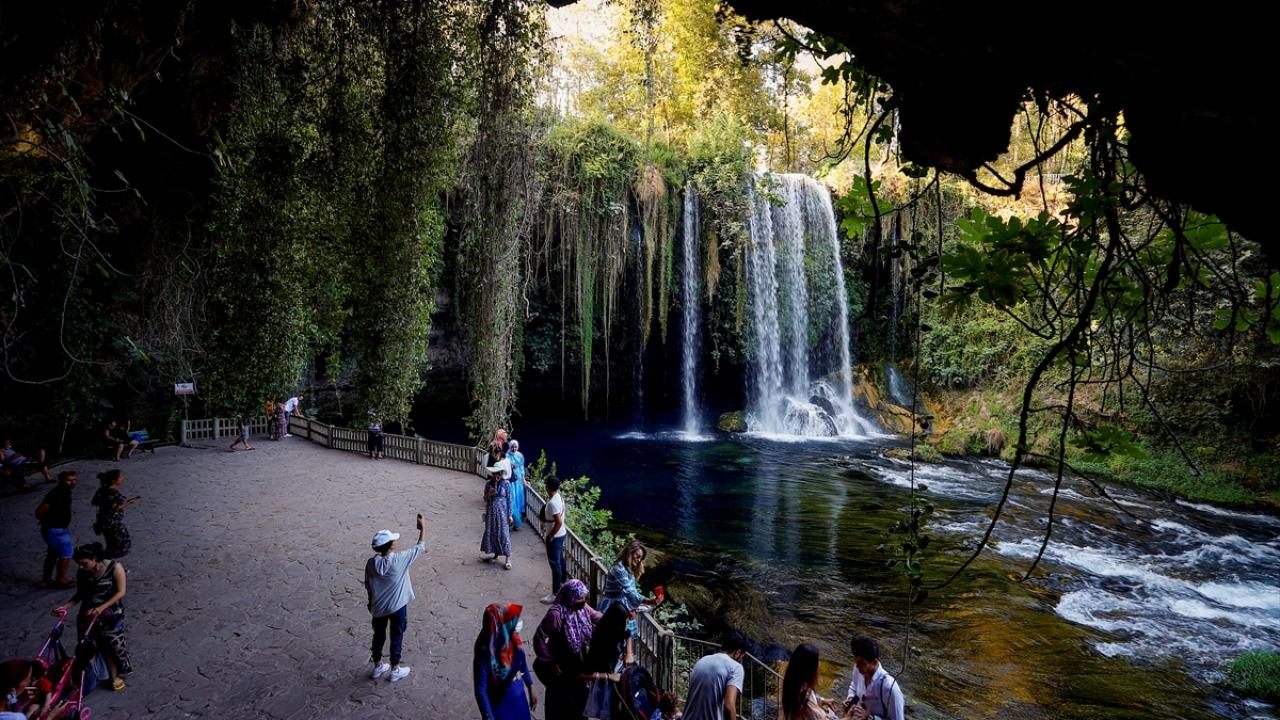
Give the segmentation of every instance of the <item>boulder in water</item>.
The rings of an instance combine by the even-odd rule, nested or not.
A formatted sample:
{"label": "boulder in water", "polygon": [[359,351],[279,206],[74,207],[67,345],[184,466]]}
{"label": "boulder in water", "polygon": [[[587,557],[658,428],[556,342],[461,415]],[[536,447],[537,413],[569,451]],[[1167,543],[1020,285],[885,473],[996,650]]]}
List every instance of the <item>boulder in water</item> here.
{"label": "boulder in water", "polygon": [[819,394],[815,394],[810,397],[809,401],[820,408],[828,414],[833,417],[838,414],[832,401],[828,398]]}
{"label": "boulder in water", "polygon": [[746,432],[747,426],[745,414],[741,411],[723,413],[716,424],[717,429],[724,432],[737,433]]}

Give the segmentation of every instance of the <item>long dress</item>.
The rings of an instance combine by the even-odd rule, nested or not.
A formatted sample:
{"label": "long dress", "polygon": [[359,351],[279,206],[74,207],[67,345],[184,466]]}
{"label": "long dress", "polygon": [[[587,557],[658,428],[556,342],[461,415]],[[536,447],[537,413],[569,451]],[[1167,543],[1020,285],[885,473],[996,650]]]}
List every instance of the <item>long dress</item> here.
{"label": "long dress", "polygon": [[103,536],[105,543],[106,557],[116,559],[126,556],[131,548],[131,536],[124,522],[122,505],[127,501],[120,492],[113,487],[108,486],[98,489],[90,502],[98,508],[96,521],[94,526],[95,532]]}
{"label": "long dress", "polygon": [[[125,675],[133,671],[124,637],[124,610],[123,601],[119,601],[99,616],[93,625],[92,638],[99,652],[113,657],[120,673]],[[77,587],[76,598],[81,602],[77,622],[78,636],[83,637],[91,619],[87,614],[89,610],[100,605],[116,593],[114,573],[115,561],[107,563],[104,573],[97,576],[81,569],[77,574]]]}
{"label": "long dress", "polygon": [[507,456],[510,461],[512,470],[511,487],[511,502],[513,521],[513,529],[518,529],[523,525],[525,508],[525,491],[524,487],[525,467],[525,458],[519,451],[509,451]]}
{"label": "long dress", "polygon": [[481,545],[481,552],[490,554],[511,557],[510,527],[509,523],[510,511],[510,501],[509,482],[498,477],[486,482],[485,490],[486,496],[485,530]]}
{"label": "long dress", "polygon": [[492,681],[487,665],[487,658],[479,652],[474,655],[473,668],[473,676],[476,699],[484,720],[531,720],[531,715],[526,688],[532,686],[532,678],[528,669],[524,649],[516,647],[512,666],[519,675],[508,683],[505,690],[490,685]]}

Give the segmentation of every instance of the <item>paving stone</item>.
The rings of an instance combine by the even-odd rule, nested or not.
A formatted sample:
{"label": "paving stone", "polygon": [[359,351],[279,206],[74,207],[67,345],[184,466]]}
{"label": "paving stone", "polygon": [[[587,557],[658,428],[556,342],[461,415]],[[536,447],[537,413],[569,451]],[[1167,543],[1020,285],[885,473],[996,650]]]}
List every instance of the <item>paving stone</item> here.
{"label": "paving stone", "polygon": [[[134,549],[122,562],[128,570],[126,625],[135,671],[125,692],[96,691],[86,699],[98,718],[215,718],[236,717],[315,718],[467,718],[476,716],[471,687],[471,645],[488,602],[523,603],[526,628],[536,627],[546,609],[537,602],[550,583],[542,544],[533,531],[513,533],[514,569],[478,562],[483,483],[470,475],[326,449],[295,437],[281,442],[261,441],[254,452],[226,453],[224,447],[166,448],[122,462],[86,461],[65,466],[79,472],[71,530],[79,542],[91,541],[96,473],[115,467],[124,469],[126,495],[143,495],[143,501],[126,512]],[[414,671],[401,683],[368,680],[366,661],[372,634],[361,581],[372,532],[385,527],[401,533],[406,548],[415,539],[414,514],[427,515],[427,554],[412,567],[417,600],[411,607],[403,659]],[[32,514],[43,494],[0,495],[0,657],[33,655],[55,622],[48,611],[71,594],[35,587],[45,549]]]}

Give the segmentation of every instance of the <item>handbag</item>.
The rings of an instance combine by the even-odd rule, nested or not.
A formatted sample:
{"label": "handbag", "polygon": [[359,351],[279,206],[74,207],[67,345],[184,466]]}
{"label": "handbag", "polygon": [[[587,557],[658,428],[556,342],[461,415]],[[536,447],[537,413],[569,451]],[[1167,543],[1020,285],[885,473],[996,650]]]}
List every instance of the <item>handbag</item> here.
{"label": "handbag", "polygon": [[610,681],[606,679],[594,679],[591,684],[586,704],[583,710],[583,716],[598,720],[610,720],[611,716],[610,707]]}

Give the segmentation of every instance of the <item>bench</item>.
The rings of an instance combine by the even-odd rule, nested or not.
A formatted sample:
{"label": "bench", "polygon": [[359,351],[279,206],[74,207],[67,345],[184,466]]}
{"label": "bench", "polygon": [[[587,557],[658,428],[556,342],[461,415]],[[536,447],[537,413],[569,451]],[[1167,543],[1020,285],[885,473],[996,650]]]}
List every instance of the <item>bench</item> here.
{"label": "bench", "polygon": [[165,443],[158,438],[153,438],[146,429],[130,431],[128,435],[138,442],[137,451],[147,451],[153,453],[155,452],[155,448]]}

